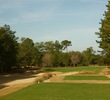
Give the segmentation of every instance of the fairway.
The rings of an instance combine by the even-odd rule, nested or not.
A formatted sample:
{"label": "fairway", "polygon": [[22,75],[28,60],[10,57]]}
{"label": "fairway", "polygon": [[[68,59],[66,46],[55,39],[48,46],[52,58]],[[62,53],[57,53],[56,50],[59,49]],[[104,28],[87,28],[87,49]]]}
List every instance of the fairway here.
{"label": "fairway", "polygon": [[42,83],[40,84],[33,84],[33,85],[19,91],[18,91],[15,93],[5,96],[1,98],[0,99],[1,100],[110,100],[110,85],[108,84],[83,84],[67,83]]}
{"label": "fairway", "polygon": [[98,73],[104,69],[106,67],[98,66],[94,66],[96,67],[90,66],[92,67],[83,66],[80,66],[76,67],[63,67],[65,68],[60,67],[56,68],[58,67],[54,68],[43,68],[40,70],[46,71],[50,71],[50,72],[54,71],[63,72],[67,72],[80,71],[92,71]]}

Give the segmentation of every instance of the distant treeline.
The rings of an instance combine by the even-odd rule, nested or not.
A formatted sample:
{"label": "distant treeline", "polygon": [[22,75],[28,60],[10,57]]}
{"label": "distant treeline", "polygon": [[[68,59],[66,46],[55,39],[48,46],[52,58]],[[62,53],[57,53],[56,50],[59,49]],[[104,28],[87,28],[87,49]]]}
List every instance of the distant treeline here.
{"label": "distant treeline", "polygon": [[0,72],[8,72],[13,71],[14,68],[25,68],[33,66],[44,67],[57,67],[74,66],[74,67],[79,65],[83,66],[94,65],[105,65],[105,63],[104,56],[101,54],[96,54],[92,47],[87,48],[87,49],[82,52],[76,51],[69,51],[67,47],[72,45],[71,41],[67,40],[62,40],[64,41],[60,42],[57,40],[55,42],[51,41],[43,42],[38,42],[34,43],[32,39],[28,38],[22,38],[20,39],[17,37],[15,35],[16,32],[11,30],[9,25],[5,25],[1,27],[0,28]]}

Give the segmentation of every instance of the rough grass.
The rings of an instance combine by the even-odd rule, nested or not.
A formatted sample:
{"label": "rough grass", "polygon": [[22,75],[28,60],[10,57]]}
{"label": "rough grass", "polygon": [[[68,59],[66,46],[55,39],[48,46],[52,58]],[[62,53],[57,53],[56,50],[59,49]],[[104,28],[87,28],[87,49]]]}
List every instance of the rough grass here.
{"label": "rough grass", "polygon": [[70,75],[72,76],[65,76],[64,80],[110,80],[108,77],[104,76],[81,76],[83,75],[78,76],[74,75],[76,76]]}
{"label": "rough grass", "polygon": [[42,83],[40,84],[35,84],[19,91],[9,95],[5,96],[1,98],[0,99],[1,100],[110,100],[110,85],[108,84],[81,84],[65,83]]}
{"label": "rough grass", "polygon": [[35,83],[40,83],[52,77],[54,75],[51,73],[46,73],[42,76],[38,77],[35,79]]}

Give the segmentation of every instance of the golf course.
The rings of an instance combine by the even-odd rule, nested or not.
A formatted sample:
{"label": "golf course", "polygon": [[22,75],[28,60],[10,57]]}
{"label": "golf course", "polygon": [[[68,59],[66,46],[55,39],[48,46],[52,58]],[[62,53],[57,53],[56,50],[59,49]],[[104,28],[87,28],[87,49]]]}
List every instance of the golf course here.
{"label": "golf course", "polygon": [[[23,87],[14,92],[11,92],[8,94],[0,96],[0,100],[38,100],[109,100],[110,96],[109,94],[110,92],[110,75],[108,74],[109,70],[109,68],[103,67],[99,67],[95,66],[97,67],[77,67],[73,68],[69,67],[61,68],[51,68],[39,69],[45,72],[43,72],[38,74],[39,76],[38,76],[34,77],[34,81],[27,85],[28,84],[24,82],[23,84],[26,84],[26,87]],[[42,82],[40,81],[35,81],[39,78],[38,77],[42,78],[43,77],[45,76],[45,78]],[[48,73],[53,75],[51,77],[46,79],[46,74],[48,74]],[[17,86],[17,82],[16,84],[14,84],[11,86],[12,90],[14,88],[12,86]],[[5,89],[6,88],[2,88],[0,91],[0,94],[3,93],[3,89]],[[23,80],[26,81],[24,80],[28,79],[30,78],[27,78]],[[18,89],[20,87],[19,85]],[[29,79],[31,80],[31,78]],[[105,73],[106,72],[108,73]]]}

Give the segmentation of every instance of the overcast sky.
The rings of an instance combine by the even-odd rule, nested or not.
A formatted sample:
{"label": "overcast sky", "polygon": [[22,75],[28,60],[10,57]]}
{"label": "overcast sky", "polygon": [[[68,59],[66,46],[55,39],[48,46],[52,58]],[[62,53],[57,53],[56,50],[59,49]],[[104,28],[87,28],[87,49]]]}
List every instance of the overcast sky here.
{"label": "overcast sky", "polygon": [[68,49],[72,50],[77,51],[82,51],[91,46],[96,50],[98,50],[98,45],[95,41],[99,38],[94,33],[99,31],[98,28],[100,28],[100,19],[103,19],[103,15],[106,10],[106,6],[105,6],[108,2],[108,0],[0,0],[0,26],[2,26],[6,24],[10,25],[12,30],[16,32],[16,36],[21,37],[28,37],[34,40],[34,42],[50,41],[54,41],[56,40],[60,41],[65,40],[69,40],[72,42],[72,46]]}

